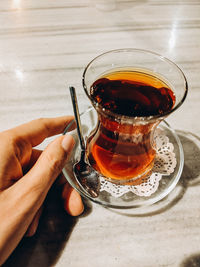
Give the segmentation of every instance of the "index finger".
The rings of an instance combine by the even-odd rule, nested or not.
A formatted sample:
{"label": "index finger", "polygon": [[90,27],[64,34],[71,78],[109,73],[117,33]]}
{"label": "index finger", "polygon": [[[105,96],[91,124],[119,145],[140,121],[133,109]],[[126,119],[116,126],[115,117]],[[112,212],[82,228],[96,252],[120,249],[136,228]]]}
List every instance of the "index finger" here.
{"label": "index finger", "polygon": [[27,123],[21,125],[9,130],[15,137],[16,138],[20,137],[29,142],[33,147],[39,145],[45,138],[62,133],[66,127],[74,118],[73,116],[60,116],[62,117],[52,118],[42,118],[33,120]]}

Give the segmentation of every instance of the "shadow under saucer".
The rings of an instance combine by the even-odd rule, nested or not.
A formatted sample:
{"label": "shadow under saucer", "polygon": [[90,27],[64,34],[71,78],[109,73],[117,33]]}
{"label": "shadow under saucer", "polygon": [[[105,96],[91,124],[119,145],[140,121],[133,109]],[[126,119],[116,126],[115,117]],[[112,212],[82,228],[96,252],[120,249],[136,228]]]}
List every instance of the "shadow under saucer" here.
{"label": "shadow under saucer", "polygon": [[[158,202],[152,205],[143,208],[131,210],[124,210],[118,211],[119,210],[109,209],[113,212],[132,217],[136,216],[137,217],[141,217],[150,216],[164,212],[169,209],[173,206],[177,204],[183,197],[188,187],[192,186],[196,186],[200,185],[200,137],[197,136],[190,132],[176,131],[180,140],[182,144],[184,155],[184,163],[183,170],[182,174],[178,183],[171,193],[164,198]],[[186,264],[189,264],[192,259],[193,258],[189,258],[188,261],[184,262],[185,266],[190,266]],[[199,254],[195,259],[199,260]]]}

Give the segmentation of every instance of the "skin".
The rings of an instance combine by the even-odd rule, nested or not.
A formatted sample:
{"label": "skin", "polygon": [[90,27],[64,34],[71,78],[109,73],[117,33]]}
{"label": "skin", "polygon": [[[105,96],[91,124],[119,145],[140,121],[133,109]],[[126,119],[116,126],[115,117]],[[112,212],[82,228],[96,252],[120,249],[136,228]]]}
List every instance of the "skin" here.
{"label": "skin", "polygon": [[[69,157],[74,145],[74,139],[69,135],[61,136],[57,137],[48,145],[44,151],[40,151],[34,148],[42,142],[45,138],[62,133],[66,125],[74,118],[69,116],[64,117],[40,119],[35,120],[6,131],[0,133],[0,265],[4,263],[20,241],[25,235],[32,236],[36,231],[42,211],[42,206],[48,192],[54,182],[61,172]],[[62,195],[65,210],[72,216],[76,216],[82,213],[84,208],[80,195],[67,183],[65,179],[61,178],[58,182],[63,188]]]}

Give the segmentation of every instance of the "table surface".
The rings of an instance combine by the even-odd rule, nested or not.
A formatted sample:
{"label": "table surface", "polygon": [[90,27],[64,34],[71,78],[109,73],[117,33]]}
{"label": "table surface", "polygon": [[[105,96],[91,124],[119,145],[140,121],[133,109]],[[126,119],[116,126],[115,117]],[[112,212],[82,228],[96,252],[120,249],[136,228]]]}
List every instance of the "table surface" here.
{"label": "table surface", "polygon": [[167,57],[179,65],[186,75],[189,86],[189,93],[185,102],[180,109],[169,117],[168,121],[177,132],[183,145],[185,160],[184,168],[180,181],[174,191],[165,199],[146,213],[139,211],[123,215],[85,200],[85,213],[76,219],[67,215],[62,208],[58,197],[52,189],[48,197],[45,210],[36,234],[33,238],[23,239],[4,266],[60,266],[86,267],[115,266],[120,267],[134,266],[138,267],[153,266],[200,266],[200,128],[199,118],[200,114],[200,92],[199,88],[200,80],[200,0],[171,0],[167,1],[157,0],[81,0],[77,1],[51,0],[46,1],[34,0],[1,0],[0,7],[0,79],[1,83],[0,114],[1,118],[0,131],[39,117],[53,117],[73,113],[68,89],[68,85],[74,85],[77,89],[78,98],[81,111],[85,110],[89,104],[81,84],[81,79],[84,68],[88,62],[96,56],[108,50],[127,47],[141,48],[154,51]]}

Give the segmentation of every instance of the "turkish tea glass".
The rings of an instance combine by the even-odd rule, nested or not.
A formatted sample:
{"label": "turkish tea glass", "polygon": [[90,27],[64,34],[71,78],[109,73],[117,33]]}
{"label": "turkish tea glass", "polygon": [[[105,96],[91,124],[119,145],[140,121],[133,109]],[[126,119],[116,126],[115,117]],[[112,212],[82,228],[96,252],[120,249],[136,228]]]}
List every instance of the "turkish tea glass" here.
{"label": "turkish tea glass", "polygon": [[176,64],[160,55],[149,51],[137,49],[120,49],[109,51],[100,55],[93,59],[86,67],[83,74],[83,85],[85,92],[92,104],[98,115],[98,122],[95,128],[90,134],[87,139],[86,153],[88,162],[107,180],[116,184],[140,184],[143,178],[151,172],[156,154],[155,131],[159,123],[170,114],[180,107],[186,97],[188,89],[187,81],[184,74]]}

